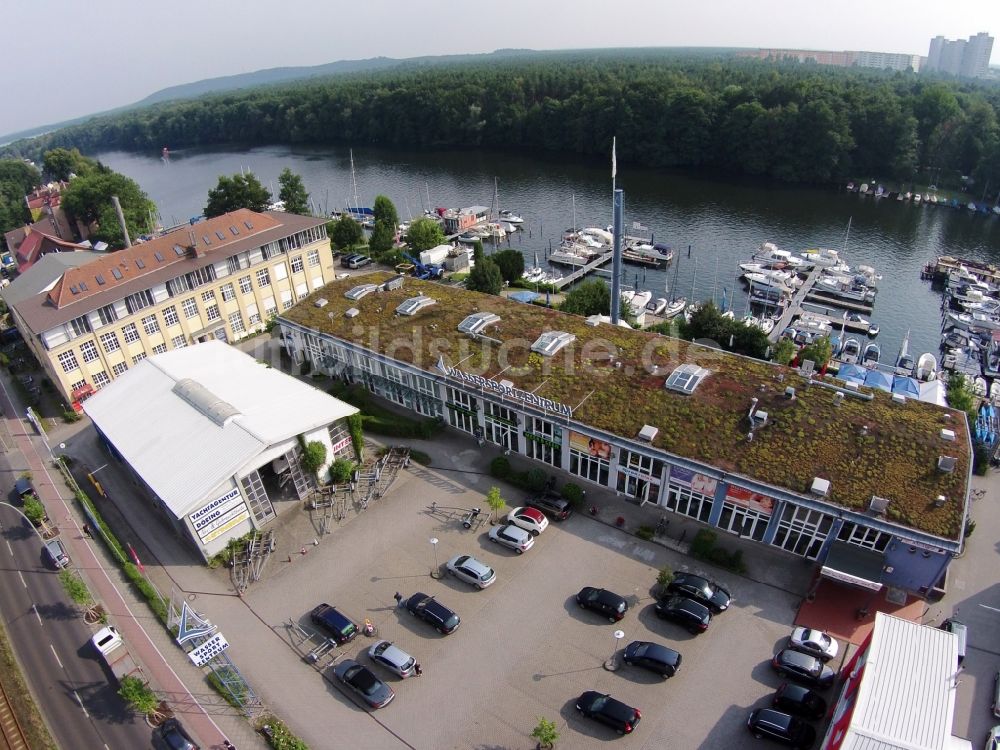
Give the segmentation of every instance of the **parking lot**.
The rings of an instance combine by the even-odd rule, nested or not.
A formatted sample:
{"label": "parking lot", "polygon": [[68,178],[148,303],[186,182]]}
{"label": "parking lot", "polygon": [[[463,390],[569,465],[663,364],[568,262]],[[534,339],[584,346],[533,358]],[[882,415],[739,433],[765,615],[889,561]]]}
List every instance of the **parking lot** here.
{"label": "parking lot", "polygon": [[[401,680],[375,668],[397,693],[394,703],[372,714],[302,663],[292,649],[247,650],[233,637],[233,656],[266,699],[312,745],[326,747],[334,730],[345,746],[439,748],[526,748],[535,745],[529,735],[540,716],[558,721],[564,747],[596,747],[619,737],[614,731],[578,716],[574,699],[588,689],[600,690],[642,710],[642,720],[632,735],[619,741],[631,747],[717,748],[745,745],[750,739],[744,724],[751,707],[762,705],[779,682],[767,662],[790,631],[796,599],[788,593],[738,577],[720,577],[734,595],[734,606],[714,619],[707,633],[696,637],[653,614],[651,589],[659,566],[700,571],[695,561],[578,515],[549,527],[522,557],[487,540],[488,523],[467,531],[458,518],[429,512],[428,505],[485,506],[486,477],[421,469],[402,473],[388,496],[292,561],[275,563],[266,578],[246,592],[246,602],[273,633],[292,645],[295,635],[282,624],[291,617],[309,629],[308,613],[318,602],[329,602],[361,624],[367,616],[385,637],[416,657],[423,667],[423,676]],[[632,640],[653,640],[681,651],[684,660],[678,676],[666,681],[646,671],[624,666],[612,673],[602,668],[605,661]],[[445,637],[394,605],[397,590],[405,597],[419,591],[434,595],[463,618],[459,631]],[[430,569],[459,553],[474,555],[497,570],[497,583],[481,591],[454,579],[432,579]],[[631,608],[619,624],[578,608],[573,595],[586,584],[608,588],[627,598]],[[360,636],[339,651],[370,665],[364,653],[373,639]],[[626,634],[618,644],[613,634],[619,628]]]}

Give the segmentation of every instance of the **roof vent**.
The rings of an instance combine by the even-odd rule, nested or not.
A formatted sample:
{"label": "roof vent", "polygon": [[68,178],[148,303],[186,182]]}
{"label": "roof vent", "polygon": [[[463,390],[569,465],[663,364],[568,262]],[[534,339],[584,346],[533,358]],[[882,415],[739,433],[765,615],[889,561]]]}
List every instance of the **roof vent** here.
{"label": "roof vent", "polygon": [[394,290],[403,287],[404,276],[400,275],[395,278],[388,281],[383,284],[384,290],[389,291]]}
{"label": "roof vent", "polygon": [[873,495],[870,502],[869,510],[874,514],[878,516],[885,516],[890,503],[890,499]]}
{"label": "roof vent", "polygon": [[497,324],[502,319],[497,315],[490,312],[480,312],[467,316],[458,326],[458,331],[472,335],[478,334],[488,326]]}
{"label": "roof vent", "polygon": [[845,399],[844,393],[838,391],[834,393],[834,406],[840,406]]}
{"label": "roof vent", "polygon": [[658,433],[658,428],[647,424],[642,427],[638,434],[638,439],[650,443],[655,439]]}
{"label": "roof vent", "polygon": [[906,404],[906,398],[904,394],[898,393],[894,393],[891,397],[893,403],[900,404]]}
{"label": "roof vent", "polygon": [[859,383],[852,381],[846,381],[842,387],[846,390],[856,391],[855,392],[859,391]]}
{"label": "roof vent", "polygon": [[810,493],[820,497],[826,497],[829,495],[830,487],[830,481],[819,477],[815,477],[810,488]]}
{"label": "roof vent", "polygon": [[399,305],[395,310],[397,314],[411,316],[415,314],[426,307],[436,304],[436,300],[424,295],[419,296],[408,299]]}
{"label": "roof vent", "polygon": [[499,380],[499,385],[505,388],[513,388],[515,384],[511,381],[506,379]]}
{"label": "roof vent", "polygon": [[321,297],[314,302],[315,307],[320,308],[325,307],[328,303],[327,299]]}
{"label": "roof vent", "polygon": [[944,495],[938,495],[934,502],[934,507],[939,508],[943,507],[947,502],[947,497]]}
{"label": "roof vent", "polygon": [[957,439],[954,430],[948,429],[941,429],[940,434],[940,438],[946,441],[953,442]]}
{"label": "roof vent", "polygon": [[171,391],[185,401],[204,416],[220,426],[224,426],[230,419],[241,414],[236,408],[213,393],[199,382],[189,378],[184,378],[176,382]]}
{"label": "roof vent", "polygon": [[561,331],[548,331],[541,334],[535,342],[531,345],[531,350],[544,356],[552,356],[566,346],[576,340],[575,335]]}
{"label": "roof vent", "polygon": [[710,371],[693,364],[683,364],[674,369],[665,382],[665,387],[669,389],[688,394],[692,393],[697,387],[703,379],[709,375]]}
{"label": "roof vent", "polygon": [[766,425],[769,417],[768,412],[761,410],[755,410],[750,417],[751,423],[754,429],[758,429]]}
{"label": "roof vent", "polygon": [[358,300],[370,293],[376,291],[378,287],[374,284],[362,284],[352,288],[345,293],[345,297],[352,300]]}
{"label": "roof vent", "polygon": [[955,470],[957,463],[957,458],[949,456],[940,456],[937,465],[938,470],[944,473],[950,473]]}
{"label": "roof vent", "polygon": [[785,390],[785,395],[787,399],[791,400],[795,400],[796,396],[796,392],[794,387],[788,386]]}
{"label": "roof vent", "polygon": [[350,318],[354,318],[360,314],[360,310],[352,307],[348,309],[345,313],[345,317]]}
{"label": "roof vent", "polygon": [[601,316],[598,314],[588,316],[585,320],[586,325],[593,327],[599,326],[601,322]]}

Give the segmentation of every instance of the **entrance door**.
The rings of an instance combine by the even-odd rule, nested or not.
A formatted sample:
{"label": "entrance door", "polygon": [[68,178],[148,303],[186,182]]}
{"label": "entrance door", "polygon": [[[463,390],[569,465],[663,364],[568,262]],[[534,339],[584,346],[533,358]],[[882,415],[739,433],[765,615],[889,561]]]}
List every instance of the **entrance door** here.
{"label": "entrance door", "polygon": [[248,505],[258,528],[276,516],[275,511],[261,480],[259,473],[255,470],[240,481],[248,500]]}
{"label": "entrance door", "polygon": [[285,455],[294,486],[299,499],[303,500],[310,494],[315,483],[311,475],[307,474],[303,469],[300,462],[302,451],[299,446],[295,446],[292,450],[288,451]]}

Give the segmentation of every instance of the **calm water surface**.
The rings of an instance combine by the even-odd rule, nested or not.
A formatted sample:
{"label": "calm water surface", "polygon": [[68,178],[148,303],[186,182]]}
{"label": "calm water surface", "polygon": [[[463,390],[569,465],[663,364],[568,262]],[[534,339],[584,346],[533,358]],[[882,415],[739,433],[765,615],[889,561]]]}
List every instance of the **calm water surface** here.
{"label": "calm water surface", "polygon": [[[908,329],[912,354],[939,349],[940,296],[918,277],[923,264],[943,253],[1000,263],[1000,217],[975,215],[953,209],[874,199],[822,189],[734,182],[621,165],[617,185],[625,190],[626,227],[638,221],[652,232],[656,241],[673,245],[679,258],[675,295],[721,301],[724,289],[738,314],[746,305],[746,291],[737,278],[737,266],[767,240],[796,253],[811,247],[835,247],[851,265],[870,264],[883,276],[872,319],[881,326],[882,362],[892,362]],[[285,166],[301,176],[318,213],[354,204],[355,182],[360,205],[371,206],[376,194],[386,194],[396,205],[401,218],[419,215],[425,207],[491,205],[497,179],[501,207],[517,210],[525,219],[524,230],[510,239],[510,246],[525,253],[528,265],[558,243],[562,231],[574,225],[574,204],[577,226],[606,226],[611,221],[611,185],[609,165],[561,159],[528,158],[493,152],[418,152],[355,148],[353,181],[349,149],[273,146],[253,149],[174,150],[167,164],[155,153],[104,152],[96,155],[108,166],[135,179],[159,207],[164,225],[177,224],[200,214],[219,176],[250,170],[277,194],[277,177]],[[651,271],[628,266],[626,284],[660,295],[674,279],[674,269]]]}

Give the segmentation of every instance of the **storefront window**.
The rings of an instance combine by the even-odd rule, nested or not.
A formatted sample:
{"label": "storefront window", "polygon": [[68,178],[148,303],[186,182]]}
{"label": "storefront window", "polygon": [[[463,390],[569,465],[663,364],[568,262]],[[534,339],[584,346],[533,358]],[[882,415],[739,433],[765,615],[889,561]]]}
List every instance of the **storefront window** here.
{"label": "storefront window", "polygon": [[449,424],[458,429],[475,435],[478,428],[478,417],[477,413],[478,407],[477,400],[469,394],[449,386],[447,409],[449,417]]}
{"label": "storefront window", "polygon": [[625,495],[638,501],[646,501],[658,503],[664,462],[635,452],[622,449],[617,478],[617,490]]}
{"label": "storefront window", "polygon": [[816,559],[832,525],[832,517],[804,507],[787,504],[784,510],[772,544],[786,550],[809,559]]}
{"label": "storefront window", "polygon": [[485,439],[511,452],[519,452],[518,441],[518,416],[514,410],[492,402],[485,402]]}
{"label": "storefront window", "polygon": [[527,417],[524,433],[526,454],[532,458],[557,467],[562,466],[562,430],[559,426],[538,417]]}

